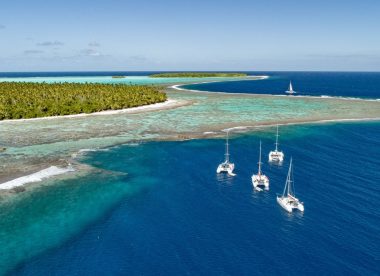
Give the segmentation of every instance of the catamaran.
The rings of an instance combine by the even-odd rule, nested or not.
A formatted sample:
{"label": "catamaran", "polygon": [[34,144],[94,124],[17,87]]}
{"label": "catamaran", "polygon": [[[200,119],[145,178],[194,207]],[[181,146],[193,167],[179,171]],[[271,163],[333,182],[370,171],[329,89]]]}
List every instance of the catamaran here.
{"label": "catamaran", "polygon": [[226,173],[231,176],[235,176],[236,174],[233,173],[234,167],[234,163],[231,163],[229,159],[230,154],[229,153],[229,142],[228,144],[229,137],[229,133],[228,131],[226,136],[225,153],[225,161],[218,166],[216,171],[218,174],[223,172]]}
{"label": "catamaran", "polygon": [[269,156],[269,162],[279,162],[279,163],[283,162],[284,157],[284,153],[283,152],[278,150],[278,136],[279,138],[278,131],[278,126],[277,124],[277,128],[276,141],[275,146],[276,146],[274,151],[270,151]]}
{"label": "catamaran", "polygon": [[291,95],[292,94],[296,93],[296,91],[294,91],[292,85],[291,81],[290,80],[289,86],[287,91],[284,92],[287,93]]}
{"label": "catamaran", "polygon": [[293,209],[297,209],[302,212],[304,211],[304,207],[303,203],[299,201],[299,199],[295,197],[294,186],[292,167],[292,160],[291,158],[287,177],[286,182],[283,193],[281,196],[277,195],[277,201],[281,207],[282,207],[287,211],[291,213]]}
{"label": "catamaran", "polygon": [[262,191],[264,187],[265,190],[269,190],[269,178],[261,172],[261,163],[262,165],[261,158],[261,140],[260,143],[260,150],[258,166],[258,172],[257,174],[253,174],[251,178],[252,179],[252,183],[254,187],[257,191]]}

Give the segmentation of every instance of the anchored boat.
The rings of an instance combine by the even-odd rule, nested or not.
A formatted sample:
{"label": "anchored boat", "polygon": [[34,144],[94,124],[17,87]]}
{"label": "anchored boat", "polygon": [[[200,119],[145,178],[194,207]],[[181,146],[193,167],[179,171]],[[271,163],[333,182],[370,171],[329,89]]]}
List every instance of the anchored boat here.
{"label": "anchored boat", "polygon": [[277,124],[277,128],[276,141],[275,146],[276,146],[274,151],[270,151],[269,156],[269,162],[276,162],[280,163],[283,162],[284,158],[284,154],[283,152],[278,150],[278,136],[279,138],[278,131],[278,126]]}
{"label": "anchored boat", "polygon": [[260,191],[264,190],[262,189],[264,188],[265,190],[269,190],[269,178],[261,172],[261,163],[262,165],[261,158],[261,140],[260,142],[260,150],[258,166],[258,173],[251,176],[253,187],[254,185],[255,190]]}
{"label": "anchored boat", "polygon": [[225,153],[225,161],[218,166],[216,171],[218,174],[221,173],[226,173],[231,176],[235,176],[236,174],[233,173],[234,167],[234,163],[231,163],[229,159],[230,154],[229,153],[229,142],[228,144],[229,138],[229,133],[228,131],[226,136]]}
{"label": "anchored boat", "polygon": [[291,81],[290,80],[289,86],[287,91],[284,91],[289,94],[293,94],[297,92],[295,90],[294,92],[292,85]]}
{"label": "anchored boat", "polygon": [[304,207],[303,203],[299,201],[299,199],[295,197],[294,184],[293,177],[292,164],[292,160],[291,158],[287,177],[286,182],[283,193],[281,196],[277,196],[277,201],[281,207],[282,207],[287,211],[291,213],[293,209],[297,209],[302,212],[304,211]]}

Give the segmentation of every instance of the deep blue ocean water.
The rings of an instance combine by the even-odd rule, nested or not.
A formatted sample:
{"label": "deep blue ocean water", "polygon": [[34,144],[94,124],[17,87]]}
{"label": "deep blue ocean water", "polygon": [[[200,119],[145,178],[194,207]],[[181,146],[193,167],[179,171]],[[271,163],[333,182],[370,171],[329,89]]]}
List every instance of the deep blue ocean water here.
{"label": "deep blue ocean water", "polygon": [[[143,144],[118,146],[107,151],[93,152],[85,156],[83,162],[108,170],[129,173],[117,181],[145,186],[140,192],[117,199],[113,208],[66,242],[21,264],[12,274],[25,275],[285,275],[293,274],[304,275],[380,275],[380,123],[344,123],[338,124],[290,126],[280,127],[280,147],[285,153],[285,163],[281,166],[274,166],[264,162],[263,170],[270,178],[270,192],[253,192],[250,175],[257,170],[258,148],[261,139],[266,160],[268,151],[273,148],[274,128],[259,132],[236,136],[231,139],[231,158],[236,164],[236,177],[220,176],[215,173],[216,167],[223,158],[224,140],[220,139],[194,140],[181,142],[152,142]],[[290,156],[293,156],[296,194],[305,204],[305,213],[287,214],[276,202],[276,193],[281,193],[284,185]],[[121,187],[112,185],[113,177],[103,183],[111,188]]]}
{"label": "deep blue ocean water", "polygon": [[361,98],[380,99],[380,72],[289,72],[249,72],[249,74],[255,75],[268,75],[268,79],[261,80],[225,82],[218,82],[188,85],[182,86],[185,88],[204,91],[219,92],[242,93],[267,94],[285,95],[285,92],[288,88],[290,80],[292,81],[293,89],[297,91],[297,95],[348,97]]}

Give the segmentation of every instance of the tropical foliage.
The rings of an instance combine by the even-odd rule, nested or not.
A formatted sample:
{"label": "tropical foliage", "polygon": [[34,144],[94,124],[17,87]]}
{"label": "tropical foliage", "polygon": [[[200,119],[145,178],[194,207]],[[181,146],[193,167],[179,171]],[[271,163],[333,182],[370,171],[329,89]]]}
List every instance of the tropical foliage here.
{"label": "tropical foliage", "polygon": [[50,116],[89,113],[107,110],[114,110],[139,106],[166,101],[167,97],[161,88],[153,86],[116,84],[76,83],[55,83],[51,84],[45,83],[13,82],[0,82],[0,120],[11,119],[32,118]]}
{"label": "tropical foliage", "polygon": [[173,72],[171,73],[162,73],[154,74],[150,75],[150,77],[157,78],[162,78],[179,77],[188,78],[213,77],[244,77],[248,75],[245,73],[229,73],[223,72],[219,73],[213,72]]}

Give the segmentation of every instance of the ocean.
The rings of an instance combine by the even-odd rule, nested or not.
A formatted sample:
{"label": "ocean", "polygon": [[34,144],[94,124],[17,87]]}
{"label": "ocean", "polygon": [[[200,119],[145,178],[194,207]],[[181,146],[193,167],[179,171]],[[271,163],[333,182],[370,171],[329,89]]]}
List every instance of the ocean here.
{"label": "ocean", "polygon": [[[90,177],[87,181],[75,184],[84,187],[72,192],[74,182],[61,183],[61,189],[67,189],[68,196],[63,190],[41,201],[52,201],[52,210],[43,216],[52,216],[49,221],[40,214],[34,222],[36,231],[41,228],[46,229],[40,235],[44,239],[61,231],[54,224],[59,222],[63,228],[72,229],[74,225],[65,225],[66,215],[68,224],[82,225],[83,229],[44,252],[23,262],[13,273],[19,275],[76,275],[113,274],[136,275],[288,275],[292,273],[307,275],[345,274],[370,275],[379,274],[380,188],[379,160],[380,150],[380,123],[346,123],[342,124],[291,126],[280,127],[280,148],[285,152],[285,163],[281,166],[274,166],[264,162],[263,170],[271,180],[269,192],[254,192],[250,177],[257,169],[259,140],[263,142],[264,161],[273,147],[275,129],[235,136],[231,141],[231,159],[235,162],[237,176],[233,177],[215,174],[216,167],[223,159],[224,139],[195,140],[182,142],[156,142],[118,146],[107,151],[91,152],[84,157],[83,162],[123,176],[103,177],[102,181]],[[283,190],[290,157],[293,157],[296,194],[305,203],[305,213],[287,213],[276,203],[276,194]],[[22,236],[23,242],[30,242],[31,235]],[[73,193],[81,193],[75,197],[76,203],[71,202]],[[36,238],[35,243],[47,243]]]}
{"label": "ocean", "polygon": [[[380,275],[380,200],[380,122],[347,122],[280,126],[280,148],[285,154],[285,160],[281,167],[267,163],[267,153],[274,148],[275,127],[258,128],[253,132],[233,134],[230,141],[231,160],[235,163],[237,176],[216,175],[216,167],[223,159],[225,139],[201,139],[185,141],[159,141],[130,143],[84,153],[80,159],[81,163],[98,168],[92,174],[65,179],[49,179],[46,184],[35,188],[33,193],[21,193],[17,200],[0,204],[0,270],[11,275],[149,275],[282,275],[294,274],[311,275]],[[338,92],[325,93],[329,96],[380,98],[380,85],[373,78],[373,73],[368,73],[365,81],[351,80],[350,86],[341,79],[355,79],[352,75],[344,77],[337,73],[324,73],[328,78],[322,78],[320,73],[295,73],[300,79],[291,78],[296,91],[303,75],[310,91],[329,82],[343,85]],[[305,212],[286,213],[276,202],[276,194],[283,192],[290,156],[293,160],[296,195],[304,202]],[[254,192],[251,182],[251,174],[256,173],[260,140],[263,145],[263,171],[270,179],[270,190],[266,192]],[[206,84],[214,87],[219,85],[225,90],[214,90],[235,93],[240,85],[251,85],[252,80]],[[273,81],[272,94],[277,92],[276,79],[283,79],[286,88],[288,79],[272,72],[269,79],[256,82]],[[356,95],[347,95],[359,89],[363,92]]]}
{"label": "ocean", "polygon": [[218,92],[241,93],[266,94],[283,95],[288,88],[290,80],[296,93],[295,96],[327,96],[357,98],[380,99],[380,72],[247,72],[251,74],[270,76],[269,78],[258,81],[215,82],[211,83],[194,84],[183,86],[183,88],[205,91]]}

